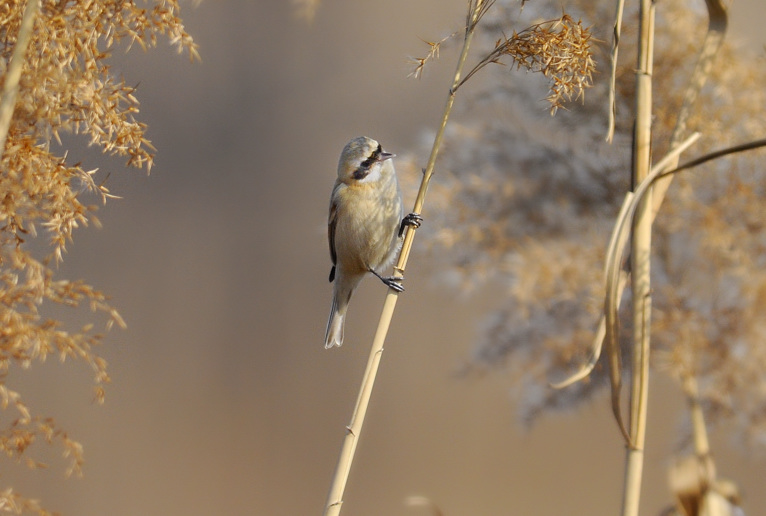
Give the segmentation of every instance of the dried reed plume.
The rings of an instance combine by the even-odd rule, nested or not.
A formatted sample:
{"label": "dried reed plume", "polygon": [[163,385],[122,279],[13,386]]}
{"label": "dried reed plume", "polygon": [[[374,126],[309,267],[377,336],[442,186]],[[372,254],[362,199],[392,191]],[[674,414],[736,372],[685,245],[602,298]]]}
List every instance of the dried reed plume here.
{"label": "dried reed plume", "polygon": [[[54,353],[63,361],[69,358],[86,361],[93,370],[96,401],[104,401],[103,385],[109,381],[105,362],[94,350],[104,337],[91,322],[78,329],[69,329],[60,321],[43,316],[43,309],[51,303],[74,308],[86,307],[105,316],[104,329],[126,325],[105,295],[82,280],[58,279],[56,269],[76,228],[98,222],[93,213],[96,208],[83,202],[89,192],[103,203],[111,196],[105,185],[95,181],[96,170],[87,171],[78,164],[69,164],[60,133],[80,134],[106,154],[125,158],[128,165],[151,170],[153,148],[145,136],[146,125],[134,119],[139,107],[134,88],[112,74],[107,61],[111,51],[136,45],[145,49],[156,45],[158,36],[164,34],[179,51],[186,51],[192,59],[198,57],[196,45],[182,27],[177,0],[160,0],[140,9],[135,2],[114,0],[74,2],[6,0],[0,8],[0,69],[3,92],[0,117],[0,134],[4,143],[0,165],[0,339],[0,408],[15,411],[10,424],[0,431],[0,450],[9,458],[35,467],[40,464],[25,453],[34,442],[59,443],[69,463],[66,474],[81,473],[82,447],[49,419],[34,414],[24,403],[20,394],[5,385],[10,366],[26,368]],[[0,512],[49,514],[38,502],[24,498],[10,488],[0,492]]]}
{"label": "dried reed plume", "polygon": [[536,24],[518,33],[514,31],[511,37],[504,37],[496,41],[494,49],[470,71],[465,76],[458,86],[462,85],[481,69],[489,63],[502,64],[503,57],[509,57],[518,69],[524,68],[528,71],[540,73],[550,81],[550,92],[546,100],[550,103],[552,116],[567,100],[584,98],[584,91],[592,85],[592,75],[595,70],[595,63],[592,57],[590,29],[582,26],[581,20],[576,22],[568,14],[563,14],[561,18]]}

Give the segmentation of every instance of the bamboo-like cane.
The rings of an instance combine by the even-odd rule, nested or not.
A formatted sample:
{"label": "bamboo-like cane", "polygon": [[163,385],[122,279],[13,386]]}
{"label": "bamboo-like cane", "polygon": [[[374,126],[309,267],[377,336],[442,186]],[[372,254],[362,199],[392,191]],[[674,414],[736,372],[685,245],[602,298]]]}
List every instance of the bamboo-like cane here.
{"label": "bamboo-like cane", "polygon": [[35,18],[40,6],[40,0],[28,0],[23,16],[10,64],[5,75],[2,97],[0,104],[0,157],[4,153],[5,145],[14,109],[27,47],[31,36]]}
{"label": "bamboo-like cane", "polygon": [[[649,376],[650,325],[651,305],[650,282],[651,229],[652,221],[651,192],[640,201],[634,222],[631,246],[631,269],[633,312],[633,363],[631,379],[630,414],[630,443],[627,450],[622,516],[638,516],[642,476],[646,429]],[[633,151],[633,185],[635,189],[649,174],[651,165],[652,70],[654,27],[654,3],[650,0],[641,0],[639,12],[639,33],[636,81],[636,115]]]}
{"label": "bamboo-like cane", "polygon": [[[640,497],[646,429],[649,378],[650,322],[651,308],[650,279],[651,229],[654,216],[671,179],[662,180],[657,204],[652,201],[651,190],[640,203],[634,225],[631,255],[631,267],[633,298],[633,364],[630,418],[631,443],[627,451],[622,516],[638,516]],[[637,71],[637,106],[633,162],[634,186],[646,178],[651,167],[651,81],[654,33],[654,4],[649,0],[641,0],[639,24],[639,51]],[[688,91],[692,91],[692,96],[685,99],[684,106],[689,110],[696,99],[696,90],[708,75],[712,61],[720,45],[726,25],[725,11],[718,0],[708,0],[707,4],[711,18],[711,23],[701,57]],[[683,137],[687,113],[682,113],[674,134],[674,144]]]}
{"label": "bamboo-like cane", "polygon": [[[366,413],[383,350],[383,346],[398,297],[398,292],[389,288],[384,304],[377,330],[375,334],[357,400],[350,423],[346,428],[346,433],[324,511],[324,516],[336,516],[340,514],[345,488]],[[435,164],[454,101],[475,28],[484,8],[484,0],[472,0],[469,4],[463,45],[442,117],[414,205],[413,213],[421,214],[429,183],[433,174]],[[415,231],[413,227],[407,226],[401,251],[394,269],[394,276],[402,277],[410,254]]]}

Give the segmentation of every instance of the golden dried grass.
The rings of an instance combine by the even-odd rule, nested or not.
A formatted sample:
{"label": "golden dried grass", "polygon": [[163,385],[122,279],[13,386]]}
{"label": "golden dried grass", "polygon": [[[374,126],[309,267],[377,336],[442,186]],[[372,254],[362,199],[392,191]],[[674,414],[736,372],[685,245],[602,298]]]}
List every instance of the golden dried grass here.
{"label": "golden dried grass", "polygon": [[[13,460],[36,468],[43,465],[29,456],[29,447],[36,442],[58,443],[67,462],[67,474],[80,473],[83,461],[82,446],[60,429],[52,419],[36,415],[26,406],[20,394],[6,386],[7,374],[11,366],[25,368],[54,354],[63,361],[69,358],[85,361],[93,371],[96,401],[104,401],[104,384],[109,382],[106,361],[94,351],[104,337],[91,322],[74,331],[58,320],[43,316],[43,307],[50,304],[85,308],[105,316],[104,330],[126,324],[115,308],[109,304],[107,296],[82,280],[58,279],[57,269],[75,228],[98,222],[94,215],[96,207],[83,202],[85,192],[95,194],[102,203],[112,196],[104,184],[94,181],[95,170],[87,171],[79,164],[69,164],[60,133],[81,135],[107,155],[125,157],[129,166],[151,170],[153,147],[145,135],[146,125],[135,118],[139,110],[134,88],[113,74],[107,62],[111,52],[120,46],[129,49],[136,44],[144,49],[155,46],[160,35],[165,35],[180,53],[186,51],[192,60],[199,57],[192,38],[184,29],[177,0],[160,0],[141,8],[134,1],[88,0],[75,2],[6,0],[0,7],[0,75],[6,118],[0,117],[0,134],[5,135],[0,162],[0,409],[15,410],[8,425],[0,430],[0,451]],[[50,514],[37,501],[28,499],[10,489],[0,492],[0,512]],[[41,238],[37,231],[44,232],[48,239]]]}

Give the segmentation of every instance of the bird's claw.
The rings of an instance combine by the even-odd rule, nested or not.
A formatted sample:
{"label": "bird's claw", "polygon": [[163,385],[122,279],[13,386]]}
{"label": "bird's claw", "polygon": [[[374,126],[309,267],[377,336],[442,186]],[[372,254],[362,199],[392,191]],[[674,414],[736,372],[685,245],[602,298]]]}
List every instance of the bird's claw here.
{"label": "bird's claw", "polygon": [[369,271],[382,281],[385,285],[399,293],[404,292],[404,288],[402,282],[404,278],[400,276],[394,276],[384,277],[382,276],[372,269]]}
{"label": "bird's claw", "polygon": [[403,277],[390,276],[392,277],[386,277],[381,279],[388,287],[400,293],[405,291],[403,284],[402,286]]}
{"label": "bird's claw", "polygon": [[421,225],[423,221],[423,217],[419,214],[415,213],[410,213],[403,218],[400,226],[398,235],[400,238],[403,234],[405,227],[408,226],[418,229]]}

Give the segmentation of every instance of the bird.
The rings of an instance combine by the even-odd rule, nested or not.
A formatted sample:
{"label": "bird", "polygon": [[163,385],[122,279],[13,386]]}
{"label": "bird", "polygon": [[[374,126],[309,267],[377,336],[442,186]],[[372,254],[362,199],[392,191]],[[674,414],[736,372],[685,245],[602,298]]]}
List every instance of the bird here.
{"label": "bird", "polygon": [[328,221],[328,237],[332,266],[329,277],[329,282],[334,282],[332,304],[326,331],[325,348],[339,347],[343,344],[345,319],[349,303],[353,293],[367,273],[372,273],[390,288],[398,292],[404,292],[401,277],[384,277],[378,271],[391,264],[401,245],[401,239],[405,226],[420,227],[422,216],[412,213],[402,219],[402,197],[392,160],[396,155],[384,151],[380,143],[366,136],[360,136],[349,141],[341,152],[337,172],[337,177],[331,194]]}

